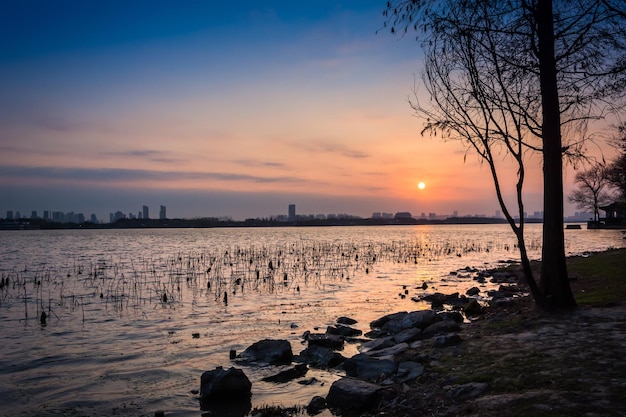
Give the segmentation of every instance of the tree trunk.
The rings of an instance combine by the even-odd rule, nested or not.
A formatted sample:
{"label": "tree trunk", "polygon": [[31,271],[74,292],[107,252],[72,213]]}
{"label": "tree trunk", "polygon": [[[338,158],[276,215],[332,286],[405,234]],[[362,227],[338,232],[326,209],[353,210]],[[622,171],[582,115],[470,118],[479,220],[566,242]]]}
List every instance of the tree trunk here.
{"label": "tree trunk", "polygon": [[560,114],[556,64],[554,45],[554,35],[552,5],[552,0],[538,0],[536,13],[537,21],[541,94],[542,100],[543,122],[542,126],[544,177],[544,211],[541,277],[540,287],[548,303],[546,308],[562,310],[573,309],[577,306],[570,287],[567,271],[564,245],[563,202],[562,148],[560,125]]}

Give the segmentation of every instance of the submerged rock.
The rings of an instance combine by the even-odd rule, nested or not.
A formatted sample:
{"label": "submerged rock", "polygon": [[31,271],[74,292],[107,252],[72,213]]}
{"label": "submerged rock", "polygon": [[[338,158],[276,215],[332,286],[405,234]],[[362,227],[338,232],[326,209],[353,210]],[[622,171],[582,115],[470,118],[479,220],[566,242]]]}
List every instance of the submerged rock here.
{"label": "submerged rock", "polygon": [[305,364],[297,364],[292,368],[282,371],[275,375],[263,378],[262,380],[266,382],[283,383],[302,377],[308,372],[308,366]]}
{"label": "submerged rock", "polygon": [[214,370],[204,372],[201,376],[200,395],[199,399],[203,410],[226,407],[227,408],[234,405],[247,407],[250,404],[251,390],[252,385],[250,381],[242,370],[232,367],[226,370],[222,367],[218,367]]}
{"label": "submerged rock", "polygon": [[255,343],[244,350],[238,357],[238,359],[248,362],[259,362],[273,365],[290,364],[293,359],[293,355],[289,341],[285,340],[279,340],[265,339]]}
{"label": "submerged rock", "polygon": [[347,359],[332,349],[326,347],[315,345],[308,345],[310,346],[300,353],[300,359],[304,361],[308,364],[317,368],[333,368],[344,362]]}

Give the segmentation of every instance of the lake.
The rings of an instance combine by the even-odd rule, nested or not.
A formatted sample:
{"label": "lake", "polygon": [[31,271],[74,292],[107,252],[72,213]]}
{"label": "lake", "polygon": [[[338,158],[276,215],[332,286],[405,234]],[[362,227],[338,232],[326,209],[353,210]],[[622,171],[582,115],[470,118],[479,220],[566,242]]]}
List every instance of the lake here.
{"label": "lake", "polygon": [[[484,269],[519,259],[513,234],[507,225],[424,225],[416,226],[171,229],[145,229],[0,231],[0,335],[0,415],[104,415],[153,416],[156,410],[164,410],[167,416],[201,416],[197,396],[202,372],[221,366],[242,368],[253,383],[252,405],[306,405],[314,395],[325,395],[340,373],[312,370],[306,375],[319,381],[313,385],[263,383],[260,379],[278,372],[276,368],[238,365],[229,360],[229,350],[241,351],[261,338],[288,339],[295,355],[305,348],[300,337],[306,330],[322,332],[341,315],[359,320],[355,327],[368,332],[370,321],[391,312],[429,308],[428,304],[410,299],[434,291],[450,293],[478,286],[484,294],[492,284],[478,284],[465,273],[454,273],[466,267]],[[624,235],[618,230],[565,230],[567,254],[580,254],[625,246]],[[541,224],[529,224],[526,233],[531,259],[540,258]],[[41,311],[47,314],[46,325],[40,323]]]}

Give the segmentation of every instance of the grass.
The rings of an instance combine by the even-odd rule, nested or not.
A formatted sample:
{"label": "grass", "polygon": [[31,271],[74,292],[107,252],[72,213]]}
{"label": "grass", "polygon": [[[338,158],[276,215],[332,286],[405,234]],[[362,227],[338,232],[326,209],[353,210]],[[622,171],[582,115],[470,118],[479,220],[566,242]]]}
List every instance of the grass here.
{"label": "grass", "polygon": [[568,258],[567,263],[572,289],[577,302],[581,306],[601,306],[614,305],[626,300],[626,249],[622,248],[592,254],[587,257],[574,257]]}

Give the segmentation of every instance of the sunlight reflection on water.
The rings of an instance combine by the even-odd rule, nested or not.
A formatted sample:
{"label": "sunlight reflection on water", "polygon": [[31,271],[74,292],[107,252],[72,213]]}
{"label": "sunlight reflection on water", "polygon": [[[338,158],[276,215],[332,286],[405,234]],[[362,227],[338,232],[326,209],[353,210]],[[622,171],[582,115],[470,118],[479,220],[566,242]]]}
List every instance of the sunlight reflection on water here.
{"label": "sunlight reflection on water", "polygon": [[[473,280],[449,273],[464,267],[489,268],[504,260],[517,259],[514,238],[506,225],[287,228],[0,231],[0,275],[11,282],[0,290],[0,331],[4,338],[0,351],[0,414],[27,415],[48,412],[52,414],[74,409],[84,414],[153,415],[156,409],[168,410],[167,415],[200,416],[198,401],[191,391],[199,388],[200,373],[218,366],[230,367],[229,350],[241,351],[260,338],[283,338],[290,341],[295,355],[305,348],[300,339],[304,330],[324,329],[342,315],[358,319],[357,327],[367,332],[370,321],[390,312],[428,308],[425,304],[413,302],[410,296],[422,294],[421,285],[427,281],[430,291],[461,292],[477,284]],[[325,395],[339,373],[310,370],[306,377],[314,376],[325,385],[302,386],[295,382],[281,385],[259,382],[277,369],[234,365],[243,368],[253,382],[253,404],[306,405],[314,395]],[[565,230],[568,254],[625,246],[622,235],[617,231]],[[541,225],[529,225],[527,232],[531,258],[539,258]],[[40,311],[48,312],[47,326],[39,326]],[[403,299],[400,295],[406,286],[410,294]],[[356,350],[351,345],[345,355]]]}

